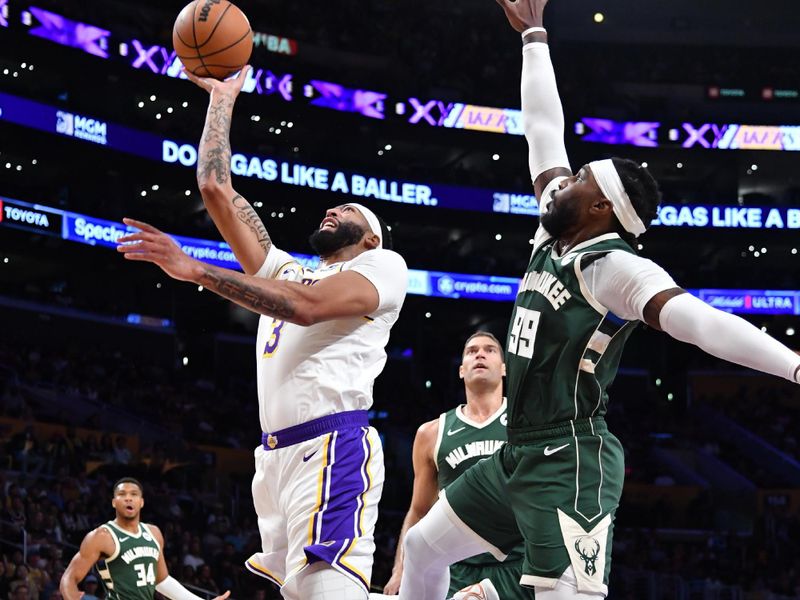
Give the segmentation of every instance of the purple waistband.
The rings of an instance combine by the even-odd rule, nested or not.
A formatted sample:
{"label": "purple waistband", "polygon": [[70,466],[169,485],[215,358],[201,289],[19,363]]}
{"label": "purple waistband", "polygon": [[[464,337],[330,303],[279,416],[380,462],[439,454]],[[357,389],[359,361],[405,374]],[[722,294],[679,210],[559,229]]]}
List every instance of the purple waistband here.
{"label": "purple waistband", "polygon": [[273,450],[289,446],[306,441],[335,430],[362,427],[370,427],[366,410],[355,410],[329,415],[271,433],[262,433],[261,443],[265,450]]}

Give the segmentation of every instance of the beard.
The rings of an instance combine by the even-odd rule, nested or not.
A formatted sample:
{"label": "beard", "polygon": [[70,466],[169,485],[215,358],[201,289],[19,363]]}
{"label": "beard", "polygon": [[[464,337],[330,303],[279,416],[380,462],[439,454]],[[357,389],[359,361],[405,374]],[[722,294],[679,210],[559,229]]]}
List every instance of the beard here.
{"label": "beard", "polygon": [[338,227],[333,230],[318,229],[311,234],[309,238],[309,242],[313,250],[321,257],[327,256],[347,246],[357,243],[364,235],[365,229],[355,223],[344,221],[339,223]]}
{"label": "beard", "polygon": [[546,229],[549,234],[555,238],[559,238],[577,223],[579,215],[578,208],[575,202],[571,203],[566,199],[562,199],[555,208],[551,203],[550,209],[541,218],[541,225]]}

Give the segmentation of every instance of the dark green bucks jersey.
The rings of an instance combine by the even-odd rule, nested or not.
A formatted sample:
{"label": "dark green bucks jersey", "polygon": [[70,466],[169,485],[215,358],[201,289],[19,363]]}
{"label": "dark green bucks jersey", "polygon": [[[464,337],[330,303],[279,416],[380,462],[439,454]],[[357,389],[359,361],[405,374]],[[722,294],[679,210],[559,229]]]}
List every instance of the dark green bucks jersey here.
{"label": "dark green bucks jersey", "polygon": [[111,534],[115,542],[115,551],[112,556],[98,561],[97,568],[107,592],[107,600],[152,600],[155,592],[157,565],[162,550],[146,524],[140,523],[138,535],[120,528],[113,520],[103,525]]}
{"label": "dark green bucks jersey", "polygon": [[[502,404],[495,414],[482,423],[478,423],[465,416],[461,406],[440,415],[438,435],[434,455],[438,473],[438,486],[440,490],[449,485],[471,466],[479,461],[493,454],[505,444],[507,439],[507,406],[505,398]],[[472,565],[496,564],[497,560],[491,554],[485,553],[466,559],[460,563]],[[521,559],[524,553],[523,549],[516,549],[509,553],[508,562]]]}
{"label": "dark green bucks jersey", "polygon": [[624,343],[638,322],[625,321],[610,313],[591,296],[582,275],[582,268],[612,251],[633,251],[615,232],[582,242],[560,258],[554,252],[554,239],[546,240],[534,250],[517,296],[508,333],[506,361],[509,429],[524,429],[540,427],[544,425],[605,415],[608,398],[606,390],[615,377]]}
{"label": "dark green bucks jersey", "polygon": [[438,472],[438,486],[440,490],[446,487],[477,461],[491,455],[507,441],[507,430],[506,403],[505,399],[497,412],[485,422],[479,424],[465,416],[461,406],[440,415],[438,436],[435,451],[435,460]]}

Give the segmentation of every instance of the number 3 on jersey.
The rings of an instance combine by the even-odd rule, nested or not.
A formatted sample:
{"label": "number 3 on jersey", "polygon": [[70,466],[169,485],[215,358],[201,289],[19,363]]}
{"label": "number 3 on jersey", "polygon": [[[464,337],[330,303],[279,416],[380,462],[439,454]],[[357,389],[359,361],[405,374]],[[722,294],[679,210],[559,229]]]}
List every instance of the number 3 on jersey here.
{"label": "number 3 on jersey", "polygon": [[137,587],[143,587],[151,585],[155,585],[154,563],[149,563],[148,565],[142,564],[135,564],[133,565],[138,577],[136,583]]}
{"label": "number 3 on jersey", "polygon": [[282,329],[286,323],[286,321],[273,319],[271,335],[266,344],[264,350],[263,357],[267,358],[273,355],[277,349],[280,339]]}
{"label": "number 3 on jersey", "polygon": [[508,338],[508,352],[509,352],[528,359],[532,358],[535,339],[541,314],[539,311],[532,310],[521,307],[517,307],[512,326]]}

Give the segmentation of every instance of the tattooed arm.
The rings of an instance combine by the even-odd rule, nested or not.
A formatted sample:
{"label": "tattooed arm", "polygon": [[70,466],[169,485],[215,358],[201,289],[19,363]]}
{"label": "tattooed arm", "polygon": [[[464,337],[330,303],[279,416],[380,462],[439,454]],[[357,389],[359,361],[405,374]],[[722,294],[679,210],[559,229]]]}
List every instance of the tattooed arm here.
{"label": "tattooed arm", "polygon": [[368,315],[377,309],[379,302],[378,293],[372,283],[356,271],[343,271],[319,281],[317,285],[310,286],[295,282],[279,280],[269,280],[245,275],[217,267],[204,264],[196,279],[197,283],[251,311],[304,326],[335,319]]}
{"label": "tattooed arm", "polygon": [[246,273],[253,274],[262,266],[272,244],[264,224],[249,202],[233,189],[230,170],[231,160],[230,131],[233,110],[236,99],[246,78],[247,66],[236,78],[223,82],[207,78],[199,78],[186,72],[188,78],[210,93],[208,110],[198,152],[197,180],[206,209],[223,237],[227,241]]}
{"label": "tattooed arm", "polygon": [[[343,271],[321,280],[316,285],[306,285],[296,282],[261,278],[205,264],[186,255],[173,239],[148,223],[126,218],[124,223],[140,230],[121,237],[117,249],[127,260],[151,262],[157,265],[172,278],[182,281],[191,281],[251,311],[305,326],[332,319],[364,316],[373,313],[379,306],[379,294],[375,285],[365,276],[354,270]],[[403,271],[400,278],[406,279]]]}

